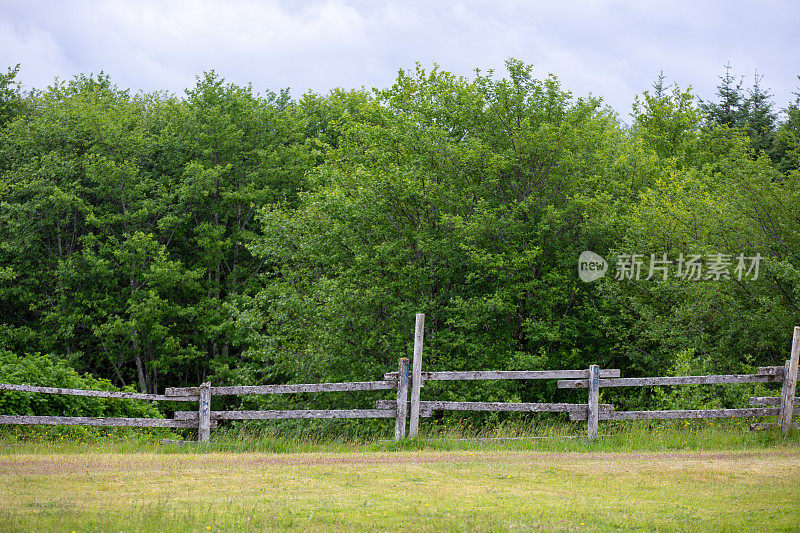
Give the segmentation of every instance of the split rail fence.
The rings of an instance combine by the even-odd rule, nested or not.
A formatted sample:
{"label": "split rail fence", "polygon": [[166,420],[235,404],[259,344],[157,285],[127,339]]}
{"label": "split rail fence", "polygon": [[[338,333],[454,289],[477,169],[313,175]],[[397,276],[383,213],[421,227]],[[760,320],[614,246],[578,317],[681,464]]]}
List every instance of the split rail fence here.
{"label": "split rail fence", "polygon": [[[416,318],[413,365],[405,358],[399,359],[397,371],[386,373],[380,381],[329,383],[240,386],[212,386],[206,382],[197,387],[168,388],[163,395],[126,392],[96,391],[9,384],[0,384],[0,391],[9,391],[137,400],[195,402],[199,405],[196,410],[176,411],[171,419],[0,415],[0,424],[18,424],[197,428],[199,442],[209,442],[211,430],[222,420],[345,419],[394,419],[396,440],[406,437],[406,425],[409,438],[418,435],[420,418],[430,417],[433,411],[548,412],[567,413],[572,421],[586,421],[588,439],[597,439],[599,420],[686,419],[743,417],[779,417],[776,423],[751,424],[751,429],[765,429],[779,427],[786,435],[791,427],[800,428],[791,422],[795,405],[800,405],[800,398],[795,398],[800,354],[800,327],[795,327],[790,357],[784,366],[761,367],[753,374],[624,378],[618,369],[602,369],[592,364],[588,369],[517,371],[456,371],[422,372],[424,314],[418,314]],[[640,411],[615,411],[613,404],[599,404],[599,390],[604,387],[627,387],[726,384],[742,383],[782,383],[781,396],[752,397],[748,408],[726,409]],[[506,380],[535,380],[555,378],[559,389],[589,388],[588,401],[584,403],[530,403],[423,401],[420,393],[426,381]],[[211,396],[373,391],[395,390],[395,398],[391,400],[377,400],[375,409],[323,409],[211,411]]]}

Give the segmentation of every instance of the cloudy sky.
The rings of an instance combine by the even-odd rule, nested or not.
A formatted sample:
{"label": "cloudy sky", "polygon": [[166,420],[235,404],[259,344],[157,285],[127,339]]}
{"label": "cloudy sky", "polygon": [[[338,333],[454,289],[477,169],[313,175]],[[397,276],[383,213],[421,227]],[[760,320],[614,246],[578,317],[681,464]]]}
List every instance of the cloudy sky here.
{"label": "cloudy sky", "polygon": [[398,70],[420,62],[428,68],[435,62],[450,71],[469,76],[476,67],[504,73],[504,59],[514,57],[532,64],[538,76],[553,72],[574,95],[600,95],[626,119],[634,96],[650,86],[662,68],[669,81],[684,87],[690,84],[701,97],[713,98],[716,85],[728,62],[749,86],[757,68],[779,109],[787,105],[800,84],[800,3],[791,1],[574,1],[385,1],[330,0],[310,1],[252,0],[0,0],[0,68],[22,63],[20,78],[26,88],[44,88],[56,77],[66,80],[79,73],[107,72],[118,86],[138,90],[167,90],[178,93],[194,84],[196,75],[213,68],[231,82],[252,84],[258,90],[290,87],[296,96],[310,89],[321,93],[335,87],[384,87],[390,85]]}

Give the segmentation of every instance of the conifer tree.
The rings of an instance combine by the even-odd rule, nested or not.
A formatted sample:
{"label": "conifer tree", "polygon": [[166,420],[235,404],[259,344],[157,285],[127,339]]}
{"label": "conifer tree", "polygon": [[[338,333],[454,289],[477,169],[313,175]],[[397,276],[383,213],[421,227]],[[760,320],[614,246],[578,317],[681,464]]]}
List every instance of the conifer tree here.
{"label": "conifer tree", "polygon": [[756,71],[754,75],[754,80],[748,96],[744,103],[746,130],[751,140],[751,144],[756,157],[762,152],[770,152],[774,141],[776,116],[772,109],[771,95],[767,90],[762,88],[761,83],[763,76]]}
{"label": "conifer tree", "polygon": [[737,80],[731,72],[732,68],[730,64],[725,65],[725,75],[720,77],[720,83],[717,87],[717,95],[719,99],[718,103],[710,102],[702,102],[700,107],[706,116],[706,120],[709,125],[726,125],[730,127],[744,127],[744,98],[742,92],[742,81],[741,77]]}
{"label": "conifer tree", "polygon": [[664,81],[667,80],[662,68],[659,73],[657,80],[653,83],[654,95],[655,98],[660,99],[666,95],[666,91],[670,88],[670,85],[665,86]]}

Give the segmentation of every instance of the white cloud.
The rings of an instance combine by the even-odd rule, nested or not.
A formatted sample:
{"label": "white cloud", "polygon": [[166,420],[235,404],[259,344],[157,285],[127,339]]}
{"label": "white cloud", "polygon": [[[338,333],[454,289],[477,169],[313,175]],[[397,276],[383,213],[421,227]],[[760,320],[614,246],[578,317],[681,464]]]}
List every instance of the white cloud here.
{"label": "white cloud", "polygon": [[[26,78],[30,79],[49,81],[58,76],[63,78],[69,76],[69,68],[68,61],[63,56],[56,39],[52,34],[40,28],[34,27],[16,27],[5,21],[0,20],[0,58],[1,62],[0,66],[4,71],[7,66],[12,67],[21,61],[25,63]],[[25,58],[32,58],[36,61],[26,61]],[[39,87],[47,84],[37,83]]]}
{"label": "white cloud", "polygon": [[399,68],[411,68],[416,60],[429,67],[434,62],[457,73],[469,76],[476,67],[501,71],[505,59],[512,56],[534,64],[536,74],[555,73],[575,95],[601,95],[625,117],[635,94],[648,87],[663,67],[669,81],[694,85],[700,94],[711,98],[723,65],[730,61],[737,73],[751,76],[755,67],[765,75],[764,83],[774,91],[777,106],[785,106],[797,86],[795,57],[800,56],[800,41],[795,38],[799,9],[790,1],[753,4],[738,2],[651,2],[587,1],[570,3],[505,1],[493,2],[356,1],[200,0],[161,1],[153,0],[76,0],[71,2],[7,0],[0,7],[0,68],[22,62],[21,80],[28,86],[44,87],[56,76],[64,77],[103,70],[120,86],[146,90],[166,89],[177,93],[194,84],[195,75],[212,68],[236,83],[252,82],[257,90],[291,87],[295,95],[309,89],[324,91],[334,87],[388,86]]}

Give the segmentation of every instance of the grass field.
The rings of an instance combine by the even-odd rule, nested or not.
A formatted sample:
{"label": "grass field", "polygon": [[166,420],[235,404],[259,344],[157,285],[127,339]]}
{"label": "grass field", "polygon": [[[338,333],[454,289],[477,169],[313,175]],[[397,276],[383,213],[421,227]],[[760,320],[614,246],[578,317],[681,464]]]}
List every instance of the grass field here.
{"label": "grass field", "polygon": [[0,531],[246,531],[271,529],[313,531],[343,530],[470,531],[566,530],[793,531],[800,529],[800,447],[797,436],[785,441],[772,432],[759,434],[705,425],[683,430],[675,425],[632,428],[597,443],[552,439],[479,443],[428,438],[412,443],[298,443],[261,440],[221,442],[211,446],[159,446],[156,441],[110,438],[91,442],[0,439]]}
{"label": "grass field", "polygon": [[[389,443],[317,444],[321,452],[297,451],[311,446],[296,444],[279,451],[245,451],[230,446],[166,446],[117,438],[82,444],[76,441],[18,442],[0,439],[0,531],[255,531],[264,529],[315,531],[405,530],[410,531],[638,530],[713,531],[795,531],[800,529],[800,448],[796,437],[784,442],[780,437],[706,426],[686,431],[658,426],[627,431],[625,440],[606,439],[594,444],[567,440],[467,442],[428,439],[399,446]],[[276,450],[277,441],[262,446]]]}
{"label": "grass field", "polygon": [[313,530],[408,530],[417,531],[490,530],[597,530],[632,529],[740,531],[797,530],[800,523],[800,449],[719,453],[632,453],[436,452],[271,454],[255,453],[161,454],[14,454],[0,458],[2,493],[0,527],[5,531],[53,530],[58,531],[183,531],[284,529]]}

